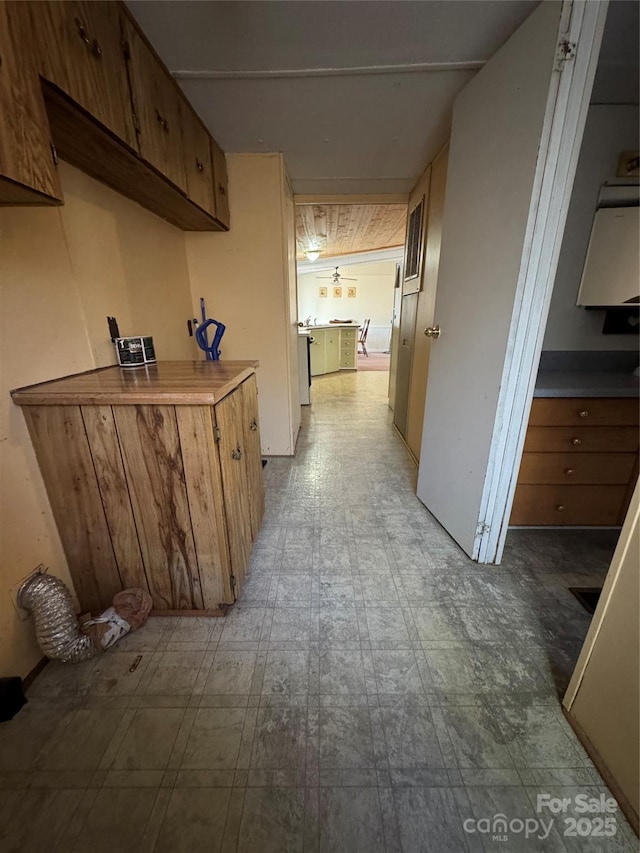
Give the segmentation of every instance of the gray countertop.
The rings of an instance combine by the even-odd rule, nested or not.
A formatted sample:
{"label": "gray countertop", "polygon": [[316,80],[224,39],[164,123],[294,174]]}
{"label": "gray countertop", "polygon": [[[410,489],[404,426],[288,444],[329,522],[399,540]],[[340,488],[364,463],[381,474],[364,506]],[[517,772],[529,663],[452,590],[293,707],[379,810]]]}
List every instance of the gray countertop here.
{"label": "gray countertop", "polygon": [[610,371],[566,370],[540,370],[538,374],[534,393],[534,397],[636,397],[640,396],[640,379],[632,374]]}

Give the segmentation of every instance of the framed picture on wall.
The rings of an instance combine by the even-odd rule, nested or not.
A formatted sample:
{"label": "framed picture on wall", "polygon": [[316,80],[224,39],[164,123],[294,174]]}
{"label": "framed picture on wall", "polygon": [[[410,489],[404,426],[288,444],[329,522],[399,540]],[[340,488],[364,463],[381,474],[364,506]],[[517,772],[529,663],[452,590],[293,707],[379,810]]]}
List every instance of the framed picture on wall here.
{"label": "framed picture on wall", "polygon": [[333,298],[342,298],[342,286],[334,286],[333,289]]}
{"label": "framed picture on wall", "polygon": [[347,289],[347,297],[350,298],[356,298],[356,293],[357,291],[355,286],[349,286]]}
{"label": "framed picture on wall", "polygon": [[327,298],[327,287],[319,287],[319,298]]}
{"label": "framed picture on wall", "polygon": [[403,287],[403,295],[419,292],[421,288],[422,272],[422,261],[424,250],[424,222],[425,202],[424,195],[409,213],[405,250],[405,257]]}

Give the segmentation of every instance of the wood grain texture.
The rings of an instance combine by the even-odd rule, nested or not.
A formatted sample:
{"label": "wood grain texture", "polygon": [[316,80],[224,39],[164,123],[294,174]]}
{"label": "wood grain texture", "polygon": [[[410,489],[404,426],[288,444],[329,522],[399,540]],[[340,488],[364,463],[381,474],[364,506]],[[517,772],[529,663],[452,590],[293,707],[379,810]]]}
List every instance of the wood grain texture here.
{"label": "wood grain texture", "polygon": [[239,390],[242,394],[242,419],[247,477],[251,532],[251,542],[255,539],[260,528],[264,512],[264,485],[259,424],[258,403],[258,392],[256,378],[253,374],[242,383]]}
{"label": "wood grain texture", "polygon": [[404,245],[407,209],[406,204],[305,204],[296,206],[296,235],[298,259],[304,259],[304,252],[311,247],[318,247],[324,255],[329,257],[400,246]]}
{"label": "wood grain texture", "polygon": [[640,407],[637,398],[534,398],[529,421],[531,426],[565,426],[574,425],[582,427],[589,426],[636,426],[640,421]]}
{"label": "wood grain texture", "polygon": [[183,148],[188,194],[189,198],[201,208],[214,216],[216,212],[216,201],[214,193],[214,182],[209,133],[200,120],[186,101],[182,100],[180,104],[180,119],[182,131]]}
{"label": "wood grain texture", "polygon": [[251,531],[251,520],[244,441],[244,435],[242,427],[243,407],[241,391],[235,391],[217,403],[214,409],[216,422],[220,436],[218,447],[224,495],[232,571],[235,579],[235,597],[239,595],[242,588],[251,551],[252,538]]}
{"label": "wood grain texture", "polygon": [[517,487],[510,523],[514,525],[614,525],[620,524],[620,513],[626,490],[626,486],[614,485],[535,485],[523,484]]}
{"label": "wood grain texture", "polygon": [[107,406],[82,406],[81,411],[92,459],[119,574],[124,588],[137,587],[150,591],[137,535],[131,502],[111,407]]}
{"label": "wood grain texture", "polygon": [[222,226],[206,212],[189,200],[181,191],[165,180],[161,173],[135,155],[78,108],[65,96],[49,85],[45,85],[44,90],[52,137],[59,154],[63,159],[170,222],[177,227],[187,231],[215,231],[224,230]]}
{"label": "wood grain texture", "polygon": [[[634,427],[594,427],[530,426],[527,431],[524,448],[524,452],[574,452],[578,453],[611,451],[616,452],[635,452],[638,448],[638,430]],[[581,442],[576,445],[575,441]]]}
{"label": "wood grain texture", "polygon": [[216,220],[227,230],[230,226],[230,215],[228,189],[228,180],[225,154],[214,139],[210,138],[211,155],[214,180],[215,208],[215,212]]}
{"label": "wood grain texture", "polygon": [[122,48],[119,4],[100,0],[65,0],[65,2],[45,2],[29,3],[36,42],[38,70],[42,77],[57,86],[75,102],[132,149],[137,151],[137,142],[132,113],[125,57]]}
{"label": "wood grain texture", "polygon": [[216,444],[214,436],[213,411],[209,406],[180,406],[175,408],[193,534],[199,571],[204,608],[216,608],[221,604],[233,603],[234,597],[230,582],[230,562],[223,491]]}
{"label": "wood grain texture", "polygon": [[517,483],[540,484],[627,484],[635,466],[637,454],[629,453],[548,453],[537,452],[523,454]]}
{"label": "wood grain texture", "polygon": [[155,609],[202,609],[203,601],[190,518],[175,412],[173,406],[115,406],[113,411],[143,559],[148,568],[147,577]]}
{"label": "wood grain texture", "polygon": [[212,405],[232,391],[254,372],[258,363],[254,361],[166,361],[140,368],[126,369],[115,366],[94,370],[18,389],[11,392],[14,402],[19,405],[85,405],[92,404],[125,405],[153,403],[199,405]]}
{"label": "wood grain texture", "polygon": [[123,588],[113,551],[81,412],[77,406],[56,408],[36,407],[25,410],[24,414],[56,522],[80,606],[83,611],[98,612],[111,605],[114,594]]}
{"label": "wood grain texture", "polygon": [[187,194],[187,181],[182,144],[180,107],[181,97],[176,85],[165,68],[129,17],[125,15],[122,20],[123,31],[128,47],[129,58],[128,63],[129,80],[134,112],[137,118],[139,152],[142,158],[152,165],[177,187]]}
{"label": "wood grain texture", "polygon": [[30,36],[29,30],[30,24],[26,5],[18,2],[0,2],[0,114],[2,118],[2,129],[0,133],[0,204],[59,204],[62,199],[62,190],[50,147],[51,138],[33,52],[21,48]]}

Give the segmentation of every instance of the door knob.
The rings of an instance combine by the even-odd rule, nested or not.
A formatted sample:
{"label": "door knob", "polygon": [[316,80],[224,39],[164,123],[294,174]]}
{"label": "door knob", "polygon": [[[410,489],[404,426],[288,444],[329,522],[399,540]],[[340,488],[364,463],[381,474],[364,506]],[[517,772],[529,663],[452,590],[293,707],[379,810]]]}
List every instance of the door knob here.
{"label": "door knob", "polygon": [[429,337],[436,339],[440,337],[441,331],[439,325],[432,327],[428,327],[424,330],[424,334]]}

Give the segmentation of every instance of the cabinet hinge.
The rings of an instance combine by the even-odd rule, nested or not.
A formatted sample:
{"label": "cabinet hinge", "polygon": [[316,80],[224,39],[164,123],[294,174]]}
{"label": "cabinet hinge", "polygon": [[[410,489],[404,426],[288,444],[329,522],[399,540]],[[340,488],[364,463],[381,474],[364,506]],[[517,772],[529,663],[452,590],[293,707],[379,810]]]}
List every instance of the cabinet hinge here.
{"label": "cabinet hinge", "polygon": [[236,580],[234,574],[230,574],[230,585],[232,590],[235,591],[236,584]]}
{"label": "cabinet hinge", "polygon": [[56,167],[58,166],[59,161],[58,157],[57,150],[53,142],[50,142],[50,148],[53,162]]}
{"label": "cabinet hinge", "polygon": [[221,440],[221,434],[220,429],[218,426],[214,426],[213,430],[214,434],[214,438],[217,443]]}
{"label": "cabinet hinge", "polygon": [[131,56],[130,51],[130,46],[128,40],[123,39],[121,43],[122,51],[125,60],[129,60]]}
{"label": "cabinet hinge", "polygon": [[476,535],[480,536],[487,533],[491,530],[491,526],[486,523],[480,522],[477,526]]}
{"label": "cabinet hinge", "polygon": [[132,111],[132,117],[134,128],[134,130],[138,133],[140,133],[140,127],[138,117],[136,113]]}
{"label": "cabinet hinge", "polygon": [[566,62],[574,59],[576,54],[576,42],[571,42],[567,39],[563,39],[558,45],[556,55],[556,70],[562,70]]}

